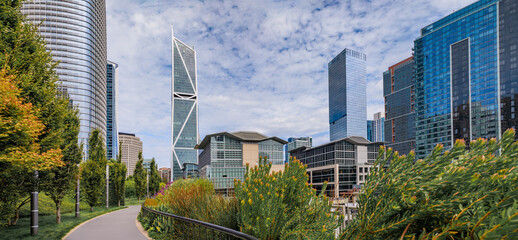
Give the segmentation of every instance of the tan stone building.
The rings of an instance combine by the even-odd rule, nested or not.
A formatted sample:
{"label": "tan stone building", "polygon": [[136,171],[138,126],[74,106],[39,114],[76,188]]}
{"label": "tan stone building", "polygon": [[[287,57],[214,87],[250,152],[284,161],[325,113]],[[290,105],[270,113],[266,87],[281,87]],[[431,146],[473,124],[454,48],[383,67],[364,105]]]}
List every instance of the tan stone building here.
{"label": "tan stone building", "polygon": [[168,183],[171,181],[171,168],[161,167],[163,168],[158,169],[160,176],[163,182]]}
{"label": "tan stone building", "polygon": [[216,189],[224,189],[233,188],[233,179],[243,179],[247,164],[251,167],[258,165],[259,157],[267,157],[268,161],[272,163],[271,172],[284,171],[284,161],[283,146],[288,142],[276,137],[268,137],[257,132],[240,131],[231,133],[227,132],[223,132],[207,135],[203,140],[196,148],[203,150],[199,157],[199,164],[198,168],[201,177],[207,178],[213,181]]}
{"label": "tan stone building", "polygon": [[136,137],[135,134],[119,132],[119,140],[121,148],[121,161],[125,164],[127,168],[127,172],[126,177],[133,175],[138,158],[139,153],[143,151],[143,144],[139,137]]}

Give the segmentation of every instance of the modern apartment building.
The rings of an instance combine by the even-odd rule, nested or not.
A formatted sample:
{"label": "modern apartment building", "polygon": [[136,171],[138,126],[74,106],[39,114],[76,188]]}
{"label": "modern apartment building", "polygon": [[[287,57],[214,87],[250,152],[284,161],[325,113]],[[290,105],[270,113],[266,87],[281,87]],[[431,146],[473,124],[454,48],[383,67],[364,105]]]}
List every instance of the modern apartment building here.
{"label": "modern apartment building", "polygon": [[150,171],[150,169],[151,163],[153,159],[143,159],[143,167],[146,171]]}
{"label": "modern apartment building", "polygon": [[119,153],[118,146],[118,110],[117,112],[118,106],[118,77],[117,70],[118,66],[115,62],[108,61],[107,66],[107,114],[106,141],[107,159],[116,159]]}
{"label": "modern apartment building", "polygon": [[121,149],[121,162],[125,164],[127,169],[126,177],[133,175],[138,158],[139,153],[143,151],[143,144],[140,140],[140,138],[135,136],[135,134],[119,132],[119,138]]}
{"label": "modern apartment building", "polygon": [[168,183],[171,181],[171,168],[161,167],[163,168],[158,169],[160,176],[163,182]]}
{"label": "modern apartment building", "polygon": [[251,167],[256,166],[260,157],[266,157],[272,164],[271,172],[284,171],[284,165],[283,145],[288,142],[276,137],[268,137],[262,134],[255,132],[240,131],[231,133],[227,132],[223,132],[207,135],[196,148],[202,150],[199,159],[199,164],[198,168],[201,176],[210,179],[214,184],[216,189],[230,189],[234,187],[234,179],[238,179],[243,180],[247,164]]}
{"label": "modern apartment building", "polygon": [[383,142],[384,140],[384,119],[385,121],[384,115],[382,112],[378,112],[373,115],[374,116],[374,120],[367,120],[367,140],[371,141],[372,142]]}
{"label": "modern apartment building", "polygon": [[198,124],[197,73],[196,72],[196,53],[193,47],[189,46],[178,39],[173,34],[172,37],[172,68],[173,70],[172,79],[172,160],[171,165],[173,177],[173,181],[178,178],[183,178],[182,167],[184,163],[198,163],[198,153],[194,147],[199,143]]}
{"label": "modern apartment building", "polygon": [[332,61],[328,63],[329,93],[329,110],[330,140],[332,141],[351,136],[356,136],[367,137],[366,122],[367,118],[366,109],[366,55],[362,53],[348,49],[344,49],[341,53],[336,56]]}
{"label": "modern apartment building", "polygon": [[384,141],[386,145],[401,154],[406,154],[415,149],[415,86],[414,63],[413,57],[410,57],[390,67],[383,74],[383,88],[385,103],[385,137]]}
{"label": "modern apartment building", "polygon": [[104,139],[106,139],[107,103],[107,81],[106,68],[107,64],[106,21],[106,8],[104,0],[63,1],[35,0],[23,1],[22,12],[29,21],[38,26],[38,32],[47,43],[46,47],[51,53],[54,61],[59,62],[55,72],[59,75],[60,90],[70,98],[73,105],[79,108],[80,116],[80,126],[79,141],[84,143],[84,156],[88,156],[88,140],[90,132],[95,129],[99,129]]}
{"label": "modern apartment building", "polygon": [[312,138],[310,137],[304,137],[294,138],[292,137],[288,139],[288,143],[285,145],[284,146],[285,159],[284,159],[286,164],[289,160],[290,155],[289,152],[294,149],[305,146],[308,147],[312,147]]}
{"label": "modern apartment building", "polygon": [[518,2],[514,0],[480,0],[445,17],[423,28],[420,37],[415,40],[414,45],[416,84],[416,153],[419,158],[426,156],[436,144],[443,144],[447,150],[458,139],[463,139],[467,142],[479,138],[499,138],[506,129],[516,127],[518,122],[518,115],[516,111],[515,100],[518,96],[518,31],[517,27],[518,13]]}
{"label": "modern apartment building", "polygon": [[298,148],[291,151],[291,155],[300,160],[304,164],[308,164],[307,173],[309,176],[309,182],[318,192],[322,191],[322,187],[325,181],[327,181],[326,195],[337,198],[354,189],[361,187],[374,164],[378,155],[379,147],[384,143],[373,143],[362,137],[348,137],[311,148],[305,147]]}

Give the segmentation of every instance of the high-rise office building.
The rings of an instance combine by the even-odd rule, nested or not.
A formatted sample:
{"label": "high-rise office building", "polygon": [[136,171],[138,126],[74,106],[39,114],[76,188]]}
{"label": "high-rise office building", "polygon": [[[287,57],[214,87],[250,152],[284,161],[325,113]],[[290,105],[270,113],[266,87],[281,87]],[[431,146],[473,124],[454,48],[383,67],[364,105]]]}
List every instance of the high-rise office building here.
{"label": "high-rise office building", "polygon": [[196,53],[193,47],[187,45],[178,39],[172,34],[172,47],[173,51],[172,56],[172,68],[173,70],[172,79],[172,160],[171,165],[173,177],[172,181],[183,176],[182,167],[184,163],[198,163],[198,155],[195,146],[199,143],[198,126],[198,110],[196,66]]}
{"label": "high-rise office building", "polygon": [[372,120],[367,120],[367,140],[372,142],[375,137],[374,130],[374,121]]}
{"label": "high-rise office building", "polygon": [[106,141],[107,159],[116,159],[119,153],[118,146],[118,114],[117,110],[118,106],[118,77],[117,70],[118,66],[115,62],[108,61],[107,66],[107,119],[106,123],[107,123]]}
{"label": "high-rise office building", "polygon": [[285,146],[284,144],[285,160],[284,158],[285,163],[289,161],[290,154],[288,153],[292,150],[301,147],[312,147],[312,138],[310,137],[305,137],[293,138],[293,137],[288,139],[288,142]]}
{"label": "high-rise office building", "polygon": [[415,40],[414,45],[416,84],[416,153],[419,158],[426,156],[436,144],[443,144],[447,150],[457,139],[463,139],[467,142],[479,138],[498,138],[507,128],[516,127],[518,120],[515,104],[518,93],[518,30],[516,26],[518,18],[518,2],[514,0],[480,0],[441,19],[423,28],[420,37]]}
{"label": "high-rise office building", "polygon": [[385,103],[385,145],[402,154],[406,154],[415,149],[415,86],[414,63],[413,57],[410,57],[390,67],[387,71],[383,73],[383,88]]}
{"label": "high-rise office building", "polygon": [[378,112],[373,115],[373,136],[371,142],[384,142],[384,122],[385,118],[383,113],[382,112]]}
{"label": "high-rise office building", "polygon": [[366,55],[362,53],[348,49],[344,49],[341,53],[336,56],[328,65],[329,91],[329,110],[330,140],[332,141],[351,136],[356,136],[367,137],[366,122],[367,119],[366,110]]}
{"label": "high-rise office building", "polygon": [[138,158],[139,153],[143,151],[143,144],[139,137],[136,137],[135,134],[119,132],[119,137],[121,149],[121,162],[125,164],[127,169],[126,177],[133,175]]}
{"label": "high-rise office building", "polygon": [[107,92],[106,69],[107,64],[106,39],[106,8],[104,0],[62,1],[36,0],[29,0],[22,3],[22,13],[26,15],[28,20],[38,26],[38,32],[45,40],[47,50],[51,52],[54,61],[60,62],[55,70],[59,77],[60,89],[64,94],[68,95],[74,106],[78,107],[80,114],[80,127],[79,140],[84,143],[85,156],[87,156],[88,148],[88,138],[91,131],[96,128],[100,130],[102,137],[106,140],[107,102],[106,96]]}

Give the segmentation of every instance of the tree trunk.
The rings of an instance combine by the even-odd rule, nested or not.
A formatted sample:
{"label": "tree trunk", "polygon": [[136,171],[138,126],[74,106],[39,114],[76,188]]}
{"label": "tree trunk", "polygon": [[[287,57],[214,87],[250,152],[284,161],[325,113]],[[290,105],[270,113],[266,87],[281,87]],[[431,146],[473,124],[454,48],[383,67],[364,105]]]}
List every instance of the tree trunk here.
{"label": "tree trunk", "polygon": [[93,206],[91,206],[90,209],[91,212],[93,212]]}
{"label": "tree trunk", "polygon": [[22,206],[23,206],[27,203],[29,202],[30,198],[29,196],[28,198],[27,198],[20,203],[20,205],[16,208],[15,213],[15,218],[13,222],[10,221],[10,218],[9,220],[9,224],[10,226],[12,222],[12,226],[13,225],[16,225],[18,220],[19,220],[19,212]]}
{"label": "tree trunk", "polygon": [[120,200],[118,200],[118,205],[120,208]]}
{"label": "tree trunk", "polygon": [[60,224],[61,220],[61,211],[60,213],[61,202],[57,202],[59,203],[56,203],[56,223],[59,224]]}

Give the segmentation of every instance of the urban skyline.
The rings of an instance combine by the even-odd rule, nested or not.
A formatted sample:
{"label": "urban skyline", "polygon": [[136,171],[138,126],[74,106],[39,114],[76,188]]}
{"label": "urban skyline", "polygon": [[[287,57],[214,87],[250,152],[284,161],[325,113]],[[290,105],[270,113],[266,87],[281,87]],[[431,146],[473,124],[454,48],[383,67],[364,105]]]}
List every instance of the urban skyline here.
{"label": "urban skyline", "polygon": [[199,67],[198,75],[200,103],[200,138],[211,132],[232,131],[243,129],[254,130],[285,139],[294,136],[312,136],[314,146],[328,142],[327,63],[345,47],[359,50],[367,54],[367,97],[368,103],[367,116],[383,110],[382,75],[386,68],[410,55],[413,42],[418,36],[421,28],[473,2],[469,0],[463,1],[423,1],[383,3],[379,2],[346,4],[338,3],[332,6],[324,6],[317,1],[300,3],[288,2],[267,2],[259,4],[247,0],[236,4],[237,10],[229,3],[179,1],[174,3],[161,1],[145,2],[125,1],[107,2],[108,58],[119,64],[120,86],[120,131],[134,132],[141,137],[146,149],[145,158],[155,157],[160,166],[169,166],[171,158],[170,150],[170,106],[171,50],[170,28],[173,23],[177,37],[195,46]]}

